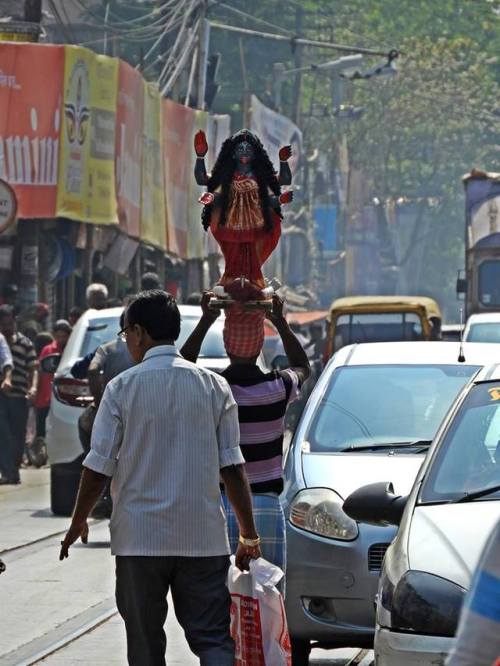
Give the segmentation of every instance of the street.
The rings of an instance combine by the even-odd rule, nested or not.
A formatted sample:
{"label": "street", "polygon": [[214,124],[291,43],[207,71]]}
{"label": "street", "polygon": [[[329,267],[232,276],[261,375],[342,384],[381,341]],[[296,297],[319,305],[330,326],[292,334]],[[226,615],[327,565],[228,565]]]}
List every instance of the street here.
{"label": "street", "polygon": [[[0,608],[0,666],[17,666],[41,663],[51,666],[76,664],[111,665],[126,665],[126,647],[124,626],[114,604],[114,585],[113,560],[110,556],[107,521],[90,521],[89,545],[75,544],[67,561],[59,562],[58,556],[60,540],[68,524],[68,519],[52,516],[49,507],[49,469],[22,471],[22,485],[0,487],[0,500],[2,508],[2,538],[0,555],[8,568],[0,578],[2,604]],[[166,625],[167,639],[167,663],[172,666],[194,666],[198,662],[189,649],[174,614],[170,612]],[[359,650],[314,650],[310,664],[335,665],[358,664],[368,666],[372,661],[371,655]]]}

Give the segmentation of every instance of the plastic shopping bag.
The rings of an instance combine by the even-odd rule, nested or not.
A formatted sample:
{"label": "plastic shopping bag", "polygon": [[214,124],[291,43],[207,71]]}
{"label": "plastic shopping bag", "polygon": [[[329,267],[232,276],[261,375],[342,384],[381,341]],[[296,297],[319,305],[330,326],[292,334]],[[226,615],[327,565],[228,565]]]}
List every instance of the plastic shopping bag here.
{"label": "plastic shopping bag", "polygon": [[228,587],[232,598],[231,611],[231,634],[236,646],[235,666],[291,666],[291,648],[285,613],[283,598],[276,586],[284,574],[280,569],[262,558],[250,561],[250,572],[241,572],[235,565],[235,559],[232,555],[228,578]]}

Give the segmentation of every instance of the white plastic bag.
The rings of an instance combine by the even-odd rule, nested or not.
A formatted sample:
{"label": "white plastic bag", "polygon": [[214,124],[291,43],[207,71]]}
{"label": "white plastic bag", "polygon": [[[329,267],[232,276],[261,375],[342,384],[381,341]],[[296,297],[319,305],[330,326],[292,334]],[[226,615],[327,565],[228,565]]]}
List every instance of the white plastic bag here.
{"label": "white plastic bag", "polygon": [[235,565],[235,559],[232,555],[228,578],[228,587],[232,598],[231,611],[231,634],[236,646],[235,666],[291,666],[291,648],[285,613],[283,598],[276,586],[284,574],[280,569],[262,558],[250,561],[250,572],[241,572]]}

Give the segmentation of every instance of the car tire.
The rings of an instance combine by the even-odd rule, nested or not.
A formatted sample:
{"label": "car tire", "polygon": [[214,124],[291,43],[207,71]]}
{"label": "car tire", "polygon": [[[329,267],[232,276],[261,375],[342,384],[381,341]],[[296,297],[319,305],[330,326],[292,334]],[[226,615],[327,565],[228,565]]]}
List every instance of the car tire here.
{"label": "car tire", "polygon": [[300,639],[296,639],[292,637],[291,639],[292,655],[292,666],[308,666],[311,649],[310,641]]}
{"label": "car tire", "polygon": [[60,516],[71,516],[75,503],[78,490],[81,473],[83,456],[81,456],[69,463],[52,464],[50,475],[50,486],[51,508],[53,514]]}

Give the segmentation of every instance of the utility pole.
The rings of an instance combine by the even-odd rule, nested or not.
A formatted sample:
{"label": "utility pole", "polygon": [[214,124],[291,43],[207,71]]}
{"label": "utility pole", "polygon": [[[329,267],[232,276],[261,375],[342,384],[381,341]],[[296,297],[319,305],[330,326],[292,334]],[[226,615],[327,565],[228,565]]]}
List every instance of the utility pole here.
{"label": "utility pole", "polygon": [[206,73],[208,61],[210,34],[210,23],[205,17],[201,21],[199,36],[198,53],[199,53],[198,70],[197,103],[197,107],[202,110],[205,108]]}
{"label": "utility pole", "polygon": [[42,16],[42,0],[25,0],[24,5],[24,20],[27,22],[36,23],[40,24]]}
{"label": "utility pole", "polygon": [[[302,81],[302,64],[303,46],[295,44],[294,65],[297,70],[295,77],[295,82],[292,99],[292,118],[295,124],[300,125],[301,103]],[[302,29],[303,10],[301,6],[297,6],[296,10],[295,25],[295,30],[297,37],[301,37]]]}

